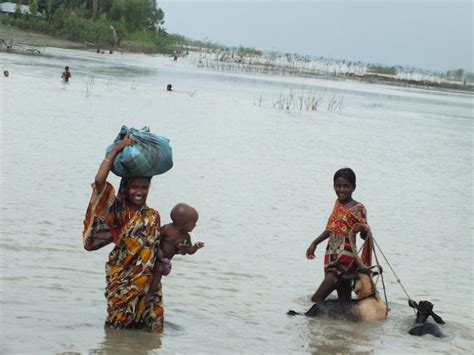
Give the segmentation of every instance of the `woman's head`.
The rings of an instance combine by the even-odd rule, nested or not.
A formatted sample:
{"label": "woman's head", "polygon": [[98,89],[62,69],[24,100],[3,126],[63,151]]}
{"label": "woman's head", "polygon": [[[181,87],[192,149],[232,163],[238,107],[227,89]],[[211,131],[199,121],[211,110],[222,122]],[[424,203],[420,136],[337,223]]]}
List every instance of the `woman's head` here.
{"label": "woman's head", "polygon": [[136,177],[132,178],[122,178],[120,185],[119,192],[119,197],[122,202],[128,207],[136,210],[143,206],[146,202],[146,200],[149,190],[151,179],[151,177]]}
{"label": "woman's head", "polygon": [[335,174],[333,179],[334,185],[334,189],[338,198],[339,202],[346,203],[352,201],[352,194],[356,187],[356,176],[353,170],[349,168],[343,168],[338,170]]}
{"label": "woman's head", "polygon": [[121,227],[126,223],[129,217],[128,208],[133,211],[137,211],[145,204],[150,185],[151,177],[138,177],[134,178],[122,178],[116,199],[110,209],[108,217],[108,223],[115,227]]}
{"label": "woman's head", "polygon": [[199,217],[198,212],[192,207],[188,205],[183,203],[178,203],[171,211],[170,216],[174,224],[180,231],[185,232],[189,232],[193,230]]}

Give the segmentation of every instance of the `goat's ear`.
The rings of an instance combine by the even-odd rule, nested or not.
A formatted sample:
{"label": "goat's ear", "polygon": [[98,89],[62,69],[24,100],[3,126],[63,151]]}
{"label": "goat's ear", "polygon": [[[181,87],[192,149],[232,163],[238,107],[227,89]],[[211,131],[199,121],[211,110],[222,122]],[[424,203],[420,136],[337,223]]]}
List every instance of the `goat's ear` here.
{"label": "goat's ear", "polygon": [[359,274],[359,271],[356,271],[356,272],[346,275],[342,275],[342,278],[346,280],[351,280],[357,278]]}
{"label": "goat's ear", "polygon": [[368,268],[361,269],[361,272],[365,273],[369,275],[374,276],[381,275],[383,271],[381,266],[379,265],[375,265]]}

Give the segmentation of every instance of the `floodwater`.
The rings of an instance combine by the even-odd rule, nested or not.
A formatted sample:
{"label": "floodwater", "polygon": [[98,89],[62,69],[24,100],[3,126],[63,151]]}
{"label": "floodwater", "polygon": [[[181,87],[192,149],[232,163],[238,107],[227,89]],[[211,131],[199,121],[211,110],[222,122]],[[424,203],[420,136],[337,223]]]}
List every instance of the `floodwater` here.
{"label": "floodwater", "polygon": [[[1,339],[1,354],[159,354],[194,353],[217,354],[444,353],[461,354],[473,349],[473,165],[473,95],[347,82],[218,72],[195,68],[188,60],[129,54],[108,54],[47,48],[43,57],[0,53],[0,68],[10,70],[10,78],[1,78]],[[106,311],[104,265],[111,246],[90,253],[82,249],[82,223],[96,170],[123,123],[135,127],[151,126],[152,131],[169,137],[173,148],[175,168],[153,179],[148,204],[159,210],[164,224],[169,222],[169,210],[180,201],[196,206],[201,216],[192,237],[207,244],[193,256],[176,256],[172,274],[164,280],[165,330],[162,336],[132,331],[105,331],[103,325]],[[441,327],[447,338],[415,337],[407,335],[415,317],[399,284],[379,251],[391,311],[387,321],[361,324],[286,316],[288,309],[303,311],[311,306],[310,296],[322,279],[322,244],[314,261],[305,260],[306,247],[323,229],[336,197],[332,189],[332,176],[337,169],[348,166],[355,170],[358,180],[354,198],[365,203],[374,237],[412,299],[431,301],[447,324]],[[273,108],[277,99],[290,93],[311,93],[325,97],[316,112]],[[330,95],[344,96],[341,110],[326,109]],[[66,64],[73,74],[69,84],[61,83],[60,76]],[[117,186],[118,178],[110,175],[110,181]],[[164,90],[172,82],[175,92]]]}

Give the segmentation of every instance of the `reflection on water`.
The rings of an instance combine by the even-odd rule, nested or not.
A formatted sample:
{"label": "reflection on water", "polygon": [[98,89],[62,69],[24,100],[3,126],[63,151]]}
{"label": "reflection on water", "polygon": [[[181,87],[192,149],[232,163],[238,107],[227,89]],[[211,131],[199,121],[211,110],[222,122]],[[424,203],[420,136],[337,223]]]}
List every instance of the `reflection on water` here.
{"label": "reflection on water", "polygon": [[104,335],[104,339],[97,349],[92,349],[88,352],[91,354],[112,355],[127,355],[129,354],[144,355],[148,354],[151,350],[159,349],[161,345],[161,336],[138,331],[128,330],[118,330],[105,328]]}
{"label": "reflection on water", "polygon": [[[463,353],[472,349],[474,322],[467,300],[473,299],[472,280],[472,96],[347,82],[212,72],[193,68],[184,59],[174,63],[170,58],[128,54],[100,55],[95,53],[47,48],[48,58],[0,54],[1,67],[10,70],[10,78],[0,80],[1,98],[1,279],[0,302],[2,339],[0,353],[216,353],[286,354],[291,353]],[[180,201],[196,206],[201,217],[192,237],[207,244],[194,256],[176,257],[172,274],[163,280],[165,327],[163,336],[103,329],[106,310],[104,266],[110,247],[90,253],[81,249],[82,221],[90,195],[90,185],[106,150],[123,124],[137,127],[150,126],[153,131],[171,138],[175,163],[172,171],[153,179],[147,203],[161,212],[162,223],[169,223],[169,210]],[[391,312],[385,322],[358,324],[286,316],[288,309],[305,310],[311,306],[309,298],[322,279],[324,245],[317,249],[315,262],[305,260],[305,250],[312,239],[322,231],[336,197],[332,189],[333,172],[347,165],[356,171],[358,182],[354,197],[366,205],[373,234],[413,299],[433,301],[436,312],[448,322],[442,329],[450,336],[444,340],[408,336],[414,317],[405,296],[386,265],[384,269]],[[316,112],[282,111],[274,109],[271,102],[287,89],[344,93],[344,109],[330,113],[323,104]],[[59,79],[65,65],[71,67],[72,77],[67,86]],[[177,90],[170,93],[165,89],[168,82]],[[118,188],[118,178],[110,175],[110,181]]]}

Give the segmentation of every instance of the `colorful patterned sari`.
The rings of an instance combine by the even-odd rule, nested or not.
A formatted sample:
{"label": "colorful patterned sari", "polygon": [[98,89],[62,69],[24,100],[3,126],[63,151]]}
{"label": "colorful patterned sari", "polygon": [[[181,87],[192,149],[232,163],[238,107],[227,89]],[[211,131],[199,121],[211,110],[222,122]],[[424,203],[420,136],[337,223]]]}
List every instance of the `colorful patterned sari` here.
{"label": "colorful patterned sari", "polygon": [[[134,214],[123,226],[115,247],[110,253],[106,268],[106,283],[107,314],[106,325],[113,328],[130,328],[141,329],[153,332],[163,332],[163,311],[161,285],[151,294],[147,296],[152,279],[155,260],[155,252],[159,244],[160,217],[158,212],[144,205],[141,209]],[[115,192],[113,186],[108,182],[102,192],[98,195],[93,184],[93,194],[86,215],[84,223],[83,241],[86,248],[97,238],[111,238],[111,233],[106,222],[113,220],[111,209],[115,202]],[[145,296],[149,298],[145,304]]]}
{"label": "colorful patterned sari", "polygon": [[331,271],[336,273],[337,276],[347,273],[353,272],[357,267],[352,245],[355,247],[355,235],[351,235],[352,226],[357,223],[367,223],[365,207],[360,203],[356,203],[348,207],[346,207],[336,200],[333,210],[328,220],[326,230],[331,231],[325,254],[324,263],[324,268],[326,273]]}

